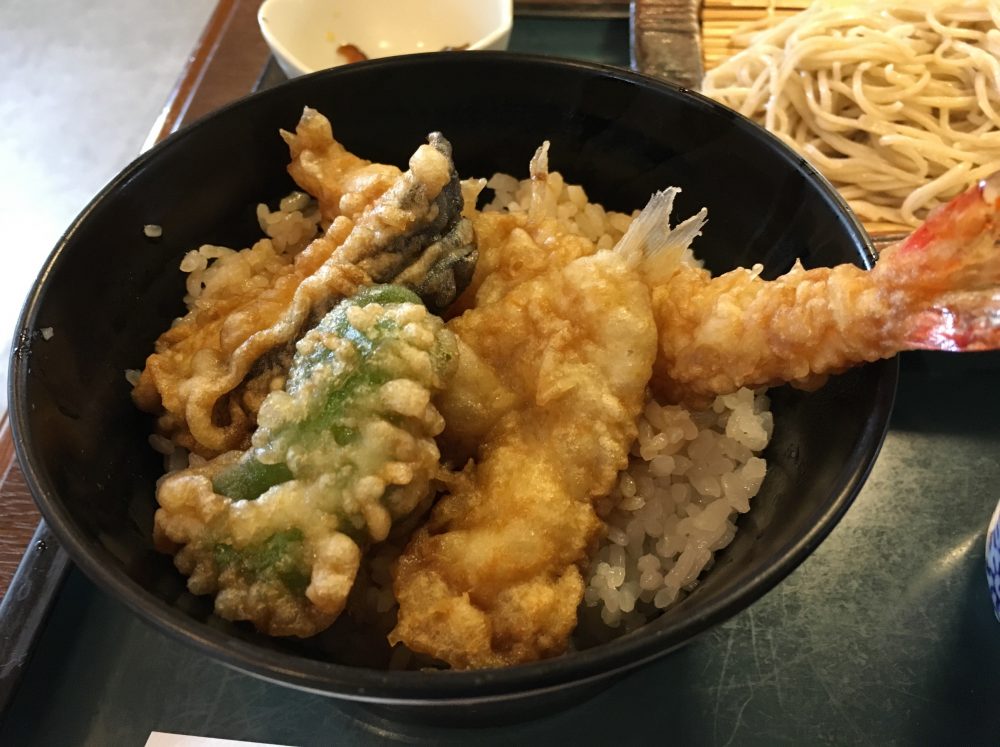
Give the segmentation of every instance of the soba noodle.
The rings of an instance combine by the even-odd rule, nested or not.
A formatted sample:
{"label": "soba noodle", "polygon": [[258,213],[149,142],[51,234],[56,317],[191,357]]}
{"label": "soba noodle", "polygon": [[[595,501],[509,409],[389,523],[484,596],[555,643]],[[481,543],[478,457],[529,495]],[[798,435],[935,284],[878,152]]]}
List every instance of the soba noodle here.
{"label": "soba noodle", "polygon": [[758,121],[812,162],[836,186],[861,219],[913,227],[934,207],[1000,167],[1000,0],[818,0],[807,10],[751,35],[749,47],[705,75],[703,89],[707,95]]}

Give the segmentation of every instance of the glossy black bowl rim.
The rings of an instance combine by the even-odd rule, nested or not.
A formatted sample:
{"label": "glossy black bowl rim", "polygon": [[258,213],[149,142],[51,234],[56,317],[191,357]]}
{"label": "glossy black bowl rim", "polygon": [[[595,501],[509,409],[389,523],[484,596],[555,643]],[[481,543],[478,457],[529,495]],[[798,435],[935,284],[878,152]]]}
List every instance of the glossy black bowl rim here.
{"label": "glossy black bowl rim", "polygon": [[[732,119],[733,112],[702,95],[641,74],[608,65],[509,52],[467,52],[462,54],[432,53],[380,59],[313,73],[236,101],[190,125],[135,159],[99,193],[66,230],[47,260],[24,303],[10,360],[11,426],[16,453],[28,485],[44,517],[63,547],[89,578],[155,627],[235,668],[287,686],[353,700],[414,705],[450,705],[518,698],[600,679],[635,668],[678,648],[699,634],[746,608],[792,572],[827,536],[852,503],[868,475],[884,440],[896,390],[898,362],[882,361],[875,406],[854,449],[850,470],[844,470],[828,504],[815,512],[809,531],[773,554],[773,562],[743,587],[667,624],[587,649],[547,660],[500,669],[428,672],[392,672],[347,666],[260,647],[195,620],[145,590],[118,566],[103,565],[91,554],[87,535],[77,527],[35,458],[33,446],[28,442],[28,403],[25,397],[30,357],[27,353],[34,335],[36,317],[47,290],[47,279],[67,245],[91,211],[155,159],[165,156],[199,133],[201,123],[230,111],[253,106],[252,102],[289,87],[313,85],[315,80],[353,75],[356,71],[382,67],[388,74],[397,69],[462,64],[469,55],[493,65],[513,64],[575,70],[583,74],[607,77],[673,96],[683,95]],[[842,219],[873,266],[875,255],[866,231],[827,180],[769,132],[741,116],[743,124],[755,130],[841,208]]]}

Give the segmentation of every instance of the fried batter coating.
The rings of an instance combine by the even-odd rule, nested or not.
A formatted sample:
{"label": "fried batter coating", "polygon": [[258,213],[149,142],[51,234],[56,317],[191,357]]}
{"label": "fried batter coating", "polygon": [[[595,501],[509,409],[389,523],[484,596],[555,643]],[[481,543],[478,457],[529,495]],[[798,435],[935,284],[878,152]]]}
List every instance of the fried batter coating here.
{"label": "fried batter coating", "polygon": [[455,346],[452,334],[407,289],[378,285],[339,305],[299,342],[285,390],[273,392],[265,399],[251,450],[230,452],[199,466],[165,476],[158,489],[154,536],[160,550],[176,551],[175,562],[195,594],[216,593],[215,612],[229,620],[248,620],[269,635],[312,636],[330,625],[343,609],[361,560],[363,546],[386,538],[392,523],[407,516],[427,499],[431,480],[438,472],[439,454],[433,438],[443,429],[443,420],[431,402],[431,394],[444,386],[454,366]]}
{"label": "fried batter coating", "polygon": [[[591,253],[585,243],[561,244],[546,238],[547,255],[530,251],[536,217],[504,216],[479,220],[484,262],[464,302],[468,311],[448,324],[464,343],[454,387],[439,398],[443,414],[460,437],[477,439],[476,464],[465,471],[400,558],[394,587],[400,603],[399,622],[391,638],[460,668],[502,666],[560,653],[575,622],[579,578],[575,564],[597,532],[585,501],[611,487],[613,456],[627,449],[626,405],[619,414],[594,405],[627,402],[626,383],[640,393],[645,373],[629,383],[614,378],[629,372],[622,344],[635,353],[644,349],[629,331],[657,328],[656,372],[652,380],[674,400],[692,403],[742,387],[788,382],[812,387],[820,376],[906,349],[982,350],[1000,348],[1000,174],[939,209],[911,237],[883,252],[874,271],[847,266],[806,270],[799,266],[775,281],[762,281],[759,267],[715,277],[681,259],[705,220],[704,211],[671,229],[668,220],[675,189],[656,194],[614,251]],[[602,284],[582,274],[612,256],[631,257],[640,252],[636,270]],[[614,328],[615,315],[644,310],[644,290],[653,296],[647,318]],[[566,355],[582,342],[595,345],[592,354]],[[587,303],[597,298],[616,299],[600,310]],[[491,232],[508,240],[491,248]]]}
{"label": "fried batter coating", "polygon": [[[656,338],[647,289],[626,257],[608,251],[566,263],[537,242],[551,227],[511,220],[505,247],[531,254],[536,265],[526,281],[513,278],[501,294],[482,284],[474,307],[447,325],[460,339],[459,371],[453,385],[437,399],[451,429],[480,438],[476,464],[455,480],[451,492],[438,502],[426,526],[417,532],[398,562],[394,587],[400,605],[398,624],[389,639],[462,668],[502,666],[562,653],[576,624],[576,610],[584,592],[580,568],[603,529],[591,501],[607,493],[626,461],[654,358]],[[539,266],[548,255],[557,258],[548,270]],[[473,387],[463,392],[462,381]]]}
{"label": "fried batter coating", "polygon": [[[669,219],[676,188],[655,195],[635,224],[646,254],[639,271],[651,291],[660,343],[651,384],[663,400],[698,407],[742,387],[760,387],[787,383],[808,390],[821,386],[829,375],[909,349],[982,350],[1000,347],[998,287],[1000,283],[1000,221],[997,216],[1000,176],[981,183],[930,215],[924,225],[901,243],[883,251],[871,272],[851,265],[806,270],[798,263],[785,275],[770,281],[760,278],[761,267],[740,268],[716,277],[681,257],[706,220],[705,210],[671,229]],[[516,215],[484,214],[476,218],[477,233],[481,236],[481,261],[471,287],[459,301],[465,309],[481,296],[501,295],[511,283],[538,272],[539,262],[525,249],[531,242],[517,239]],[[562,263],[594,251],[588,242],[548,241],[549,262]],[[513,239],[506,244],[493,241],[493,235],[507,229]]]}
{"label": "fried batter coating", "polygon": [[[231,283],[215,289],[159,338],[132,394],[138,408],[158,415],[157,433],[206,458],[248,445],[258,409],[266,394],[281,384],[297,337],[341,299],[374,282],[397,282],[413,288],[434,307],[453,300],[470,276],[476,255],[472,224],[462,216],[462,197],[448,142],[436,132],[411,158],[409,170],[398,174],[374,202],[361,209],[360,202],[380,190],[385,170],[371,170],[332,141],[327,121],[308,109],[297,136],[288,136],[298,160],[293,165],[303,181],[318,189],[309,179],[323,177],[324,195],[338,194],[338,204],[352,208],[334,218],[327,231],[291,260],[262,267],[262,283],[237,275]],[[324,137],[328,142],[322,158],[313,153]]]}
{"label": "fried batter coating", "polygon": [[789,382],[804,389],[816,389],[832,374],[909,349],[984,350],[1000,347],[1000,249],[996,246],[1000,233],[1000,179],[997,175],[935,210],[918,230],[898,244],[883,251],[871,272],[851,265],[805,270],[798,262],[788,274],[767,282],[759,276],[761,268],[737,269],[713,279],[706,271],[678,263],[669,277],[653,285],[653,305],[661,342],[653,383],[671,400],[697,405],[718,394],[730,393],[741,387],[759,387]]}
{"label": "fried batter coating", "polygon": [[[164,334],[133,395],[144,409],[161,413],[159,432],[214,460],[164,479],[157,497],[156,542],[171,551],[195,593],[217,593],[216,608],[223,617],[248,620],[274,635],[311,635],[329,625],[345,604],[365,543],[385,538],[393,520],[413,512],[435,474],[449,489],[403,552],[393,574],[400,615],[389,639],[458,668],[505,666],[560,654],[567,647],[584,587],[580,571],[603,528],[591,504],[608,493],[625,465],[649,382],[673,401],[696,405],[737,388],[789,382],[810,389],[830,373],[914,347],[971,350],[1000,347],[1000,255],[996,250],[1000,180],[980,185],[931,216],[924,227],[883,255],[873,272],[847,266],[793,271],[772,282],[761,280],[759,267],[715,277],[681,259],[705,220],[704,211],[672,229],[668,221],[675,189],[659,192],[613,252],[562,229],[541,210],[548,172],[544,147],[531,162],[535,193],[527,215],[466,212],[446,141],[437,136],[415,154],[406,173],[357,158],[333,140],[327,120],[308,110],[295,134],[283,133],[294,157],[289,170],[332,221],[326,234],[289,261],[263,259],[267,288],[221,289]],[[341,340],[343,330],[326,325],[303,338],[289,376],[295,339],[338,299],[373,281],[391,278],[417,290],[434,310],[445,307],[469,280],[475,261],[474,232],[483,249],[470,286],[450,310],[458,363],[447,389],[429,354],[434,381],[400,383],[348,372],[366,356]],[[381,411],[371,420],[340,417],[356,386],[376,385]],[[449,464],[467,464],[461,472],[439,474],[433,438],[442,428],[440,444]],[[374,321],[363,309],[348,321],[358,329]],[[259,428],[247,453],[227,450],[248,444],[259,411]],[[429,339],[406,324],[414,341]]]}
{"label": "fried batter coating", "polygon": [[456,315],[477,305],[484,305],[501,299],[510,289],[551,269],[564,266],[575,259],[594,254],[598,249],[593,242],[580,235],[566,232],[544,209],[549,178],[548,163],[548,140],[535,153],[530,163],[531,185],[531,198],[527,214],[490,211],[474,211],[471,215],[478,240],[479,255],[474,273],[466,289],[449,310],[449,314]]}
{"label": "fried batter coating", "polygon": [[330,221],[341,215],[354,218],[392,186],[401,171],[393,165],[372,163],[351,153],[333,137],[331,124],[325,116],[307,106],[294,133],[280,131],[289,148],[292,159],[288,171],[297,184],[305,191],[317,199],[323,217]]}

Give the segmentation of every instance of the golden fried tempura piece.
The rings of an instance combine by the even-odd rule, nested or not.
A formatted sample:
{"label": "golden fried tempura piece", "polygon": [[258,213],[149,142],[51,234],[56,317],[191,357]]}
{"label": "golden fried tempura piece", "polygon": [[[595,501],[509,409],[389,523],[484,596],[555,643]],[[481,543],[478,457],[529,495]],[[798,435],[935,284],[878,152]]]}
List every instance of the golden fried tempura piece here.
{"label": "golden fried tempura piece", "polygon": [[598,250],[595,244],[584,237],[567,232],[552,215],[547,214],[545,202],[552,197],[546,194],[550,174],[548,168],[548,140],[536,152],[530,163],[531,197],[527,213],[489,212],[476,211],[471,214],[479,244],[478,259],[473,277],[464,292],[449,310],[453,316],[474,306],[487,304],[500,299],[512,288],[556,267],[562,267],[579,257],[590,256]]}
{"label": "golden fried tempura piece", "polygon": [[386,191],[400,174],[400,170],[393,165],[372,163],[351,153],[333,137],[331,124],[325,116],[307,106],[293,134],[282,130],[281,135],[288,145],[292,159],[288,171],[298,185],[318,200],[322,216],[330,221],[341,215],[354,218]]}
{"label": "golden fried tempura piece", "polygon": [[[210,298],[199,298],[193,309],[160,337],[132,394],[139,408],[158,415],[157,431],[177,444],[206,457],[247,446],[257,410],[267,393],[281,384],[291,358],[293,343],[310,321],[314,323],[339,300],[374,282],[395,282],[414,288],[430,305],[454,298],[476,259],[472,224],[461,216],[462,198],[448,143],[438,134],[430,135],[430,145],[421,146],[410,160],[410,169],[397,175],[389,188],[354,219],[340,214],[326,232],[289,262],[268,266],[264,283],[252,282],[239,274],[226,287],[214,288]],[[342,192],[342,201],[362,196],[364,192]],[[306,121],[314,124],[318,115],[306,113]],[[341,187],[327,185],[330,192]]]}
{"label": "golden fried tempura piece", "polygon": [[[401,556],[393,585],[400,605],[398,624],[389,639],[462,668],[502,666],[562,653],[576,624],[576,611],[584,590],[580,568],[603,528],[590,502],[608,493],[619,470],[625,466],[655,354],[656,338],[647,289],[636,273],[634,258],[607,251],[565,263],[559,250],[537,244],[545,228],[524,218],[510,222],[505,247],[533,263],[527,281],[508,276],[503,293],[482,284],[474,308],[448,323],[461,342],[457,377],[437,401],[449,427],[479,439],[478,463],[461,474]],[[552,258],[554,267],[543,269],[546,257]]]}
{"label": "golden fried tempura piece", "polygon": [[[759,278],[761,268],[739,269],[714,278],[706,271],[681,259],[705,221],[705,210],[671,229],[669,219],[676,188],[655,195],[629,233],[637,233],[647,252],[639,271],[652,292],[660,345],[652,383],[664,400],[698,406],[738,389],[788,383],[810,390],[822,385],[828,375],[908,349],[978,350],[1000,347],[1000,326],[994,321],[1000,314],[1000,251],[995,247],[1000,229],[997,200],[1000,178],[994,176],[931,214],[924,225],[901,243],[883,251],[875,268],[870,272],[851,265],[806,270],[797,264],[789,273],[771,282]],[[499,294],[512,280],[537,273],[537,263],[512,240],[509,247],[492,244],[491,231],[518,216],[486,214],[477,219],[477,232],[482,236],[481,261],[472,285],[486,294],[492,286]],[[568,262],[567,254],[586,255],[593,247],[586,243],[560,243],[550,262]]]}
{"label": "golden fried tempura piece", "polygon": [[713,279],[706,271],[678,263],[669,278],[653,284],[653,303],[661,345],[653,381],[671,401],[694,403],[744,387],[754,387],[789,382],[809,390],[822,384],[827,374],[840,372],[860,363],[889,357],[905,349],[978,350],[1000,348],[1000,249],[996,246],[1000,228],[1000,177],[993,177],[934,211],[917,231],[896,245],[883,251],[874,269],[866,271],[851,265],[805,270],[798,264],[787,274],[770,282],[759,278],[760,268],[738,269]]}
{"label": "golden fried tempura piece", "polygon": [[159,549],[174,553],[177,569],[189,576],[188,587],[195,594],[216,594],[215,611],[226,620],[248,620],[268,635],[312,636],[329,626],[344,608],[366,547],[385,539],[393,523],[404,520],[423,506],[440,463],[434,437],[444,428],[443,420],[430,402],[432,393],[444,387],[454,367],[454,338],[411,292],[395,286],[373,286],[340,304],[299,342],[285,389],[270,393],[261,407],[251,450],[229,452],[203,464],[166,475],[158,486],[153,538]]}

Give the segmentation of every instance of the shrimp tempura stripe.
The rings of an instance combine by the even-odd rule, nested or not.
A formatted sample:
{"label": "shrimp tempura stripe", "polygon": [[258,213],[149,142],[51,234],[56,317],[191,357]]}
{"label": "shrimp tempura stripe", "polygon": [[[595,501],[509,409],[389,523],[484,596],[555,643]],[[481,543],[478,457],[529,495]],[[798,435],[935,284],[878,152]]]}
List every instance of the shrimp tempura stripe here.
{"label": "shrimp tempura stripe", "polygon": [[871,272],[851,265],[805,270],[798,262],[789,273],[770,282],[760,278],[761,267],[738,269],[712,279],[707,271],[678,263],[670,277],[653,285],[653,305],[661,344],[653,382],[670,400],[695,404],[742,387],[757,387],[789,382],[808,389],[821,385],[828,374],[840,372],[860,363],[889,357],[905,349],[979,350],[1000,348],[1000,264],[998,204],[1000,177],[994,177],[935,210],[918,230],[900,243],[884,250]]}
{"label": "shrimp tempura stripe", "polygon": [[[566,264],[555,258],[553,267],[511,287],[490,303],[482,300],[496,289],[481,288],[480,303],[448,324],[461,341],[456,385],[440,393],[438,401],[450,429],[481,434],[477,465],[466,470],[437,504],[428,523],[416,533],[400,559],[393,584],[399,605],[398,625],[389,638],[460,668],[503,666],[555,655],[565,650],[576,621],[584,586],[580,570],[603,528],[591,502],[607,493],[627,460],[655,354],[655,335],[648,291],[635,270],[635,263],[615,252],[605,251]],[[524,250],[532,226],[530,221],[508,236]],[[535,244],[535,256],[545,262],[550,248]],[[457,384],[473,387],[474,395]]]}

